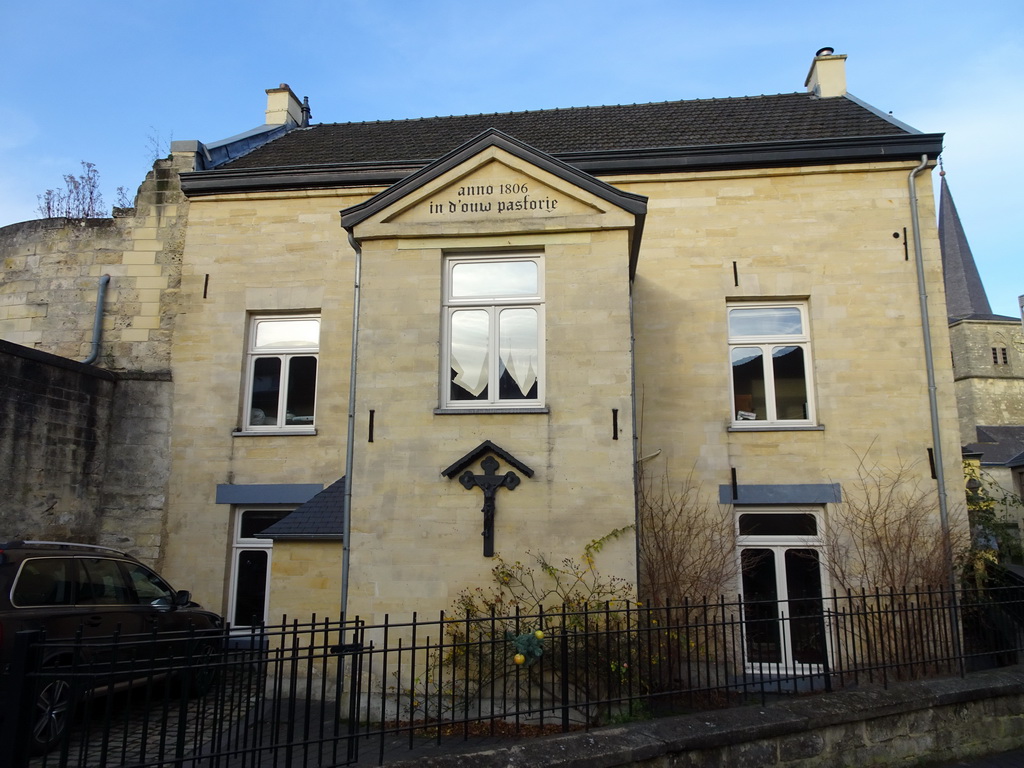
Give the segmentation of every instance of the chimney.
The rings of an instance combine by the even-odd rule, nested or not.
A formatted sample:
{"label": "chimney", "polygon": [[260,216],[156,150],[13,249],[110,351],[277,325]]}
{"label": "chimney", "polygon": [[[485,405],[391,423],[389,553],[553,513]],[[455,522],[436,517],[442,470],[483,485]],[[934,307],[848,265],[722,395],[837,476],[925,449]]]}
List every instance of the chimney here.
{"label": "chimney", "polygon": [[817,51],[806,79],[805,86],[810,93],[822,98],[829,98],[842,96],[846,94],[846,86],[845,63],[847,56],[834,54],[834,49],[826,47]]}
{"label": "chimney", "polygon": [[266,89],[267,98],[266,125],[281,125],[288,124],[299,125],[302,121],[302,105],[298,99],[287,84],[281,83],[278,88]]}

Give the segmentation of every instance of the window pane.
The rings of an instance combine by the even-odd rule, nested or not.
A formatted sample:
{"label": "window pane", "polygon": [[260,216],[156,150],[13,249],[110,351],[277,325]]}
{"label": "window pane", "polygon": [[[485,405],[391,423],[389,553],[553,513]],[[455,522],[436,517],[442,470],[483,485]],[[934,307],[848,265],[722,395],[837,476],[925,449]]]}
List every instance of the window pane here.
{"label": "window pane", "polygon": [[139,604],[147,605],[159,600],[166,600],[168,605],[173,605],[175,595],[168,585],[157,575],[143,566],[135,564],[128,564],[127,568],[130,581],[134,587]]}
{"label": "window pane", "polygon": [[102,559],[79,559],[80,580],[76,600],[76,604],[126,604],[128,600],[128,591],[119,567],[115,561]]}
{"label": "window pane", "polygon": [[312,426],[314,418],[317,360],[315,356],[295,356],[288,361],[288,391],[286,405],[286,415],[285,424],[289,425]]}
{"label": "window pane", "polygon": [[763,357],[761,349],[754,347],[739,347],[731,349],[734,395],[734,419],[739,420],[763,420],[767,418]]}
{"label": "window pane", "polygon": [[281,359],[277,357],[262,357],[254,360],[251,406],[249,424],[254,426],[271,425],[277,424],[277,415],[281,382]]}
{"label": "window pane", "polygon": [[273,524],[282,519],[290,513],[285,511],[263,510],[248,510],[243,512],[240,524],[239,538],[245,539],[252,538]]}
{"label": "window pane", "polygon": [[751,307],[729,309],[729,333],[731,337],[744,336],[776,336],[803,335],[801,313],[799,307]]}
{"label": "window pane", "polygon": [[452,267],[451,297],[456,298],[507,296],[531,296],[538,295],[538,275],[537,264],[532,261],[516,261],[512,262],[492,262],[458,263]]}
{"label": "window pane", "polygon": [[739,535],[774,535],[783,536],[788,535],[817,536],[817,522],[814,515],[802,513],[783,513],[761,514],[746,513],[739,516]]}
{"label": "window pane", "polygon": [[535,399],[537,395],[538,331],[537,310],[530,308],[503,309],[499,315],[498,337],[499,345],[499,398],[503,400],[510,399]]}
{"label": "window pane", "polygon": [[320,324],[319,319],[266,319],[256,321],[254,347],[258,350],[289,349],[318,349]]}
{"label": "window pane", "polygon": [[773,347],[772,354],[776,407],[776,418],[780,420],[799,420],[808,418],[806,384],[803,348],[797,346]]}
{"label": "window pane", "polygon": [[820,664],[825,661],[825,645],[822,612],[822,586],[818,551],[811,549],[792,549],[785,552],[785,562],[789,612],[791,620],[791,634],[794,660],[798,663]]}
{"label": "window pane", "polygon": [[236,586],[234,624],[242,626],[251,626],[263,621],[266,598],[268,563],[268,549],[260,550],[242,550],[237,553]]}
{"label": "window pane", "polygon": [[71,605],[72,580],[70,572],[72,561],[67,559],[46,558],[27,560],[23,566],[13,591],[12,602],[20,607],[51,605]]}
{"label": "window pane", "polygon": [[450,323],[450,360],[451,370],[450,399],[455,400],[486,400],[488,396],[488,371],[489,313],[484,310],[461,310],[452,313]]}
{"label": "window pane", "polygon": [[744,549],[741,554],[744,626],[747,649],[747,661],[754,663],[777,663],[782,661],[778,607],[778,595],[775,564],[775,553],[768,549]]}

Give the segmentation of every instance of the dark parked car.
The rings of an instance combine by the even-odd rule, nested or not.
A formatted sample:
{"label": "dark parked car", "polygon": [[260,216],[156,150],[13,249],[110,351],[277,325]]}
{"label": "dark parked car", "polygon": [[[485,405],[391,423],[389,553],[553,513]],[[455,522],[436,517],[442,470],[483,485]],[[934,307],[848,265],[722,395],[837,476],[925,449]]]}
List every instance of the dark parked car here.
{"label": "dark parked car", "polygon": [[[103,679],[102,686],[113,687],[132,684],[134,676],[153,676],[144,656],[180,659],[194,669],[198,660],[207,660],[218,652],[222,618],[193,602],[188,591],[175,591],[164,579],[134,557],[114,549],[83,544],[34,541],[0,542],[0,702],[9,702],[15,676],[24,672],[12,663],[17,633],[23,630],[44,630],[46,640],[74,638],[79,631],[84,641],[75,651],[70,643],[44,647],[41,669],[58,670],[70,667],[115,669],[126,659],[103,658],[118,655],[130,656],[130,672]],[[45,675],[32,682],[31,751],[45,751],[61,738],[73,716],[71,701],[91,686],[75,675]],[[13,720],[15,714],[0,703],[0,718]],[[188,675],[192,685],[209,682],[193,672]],[[119,644],[100,641],[118,635]]]}

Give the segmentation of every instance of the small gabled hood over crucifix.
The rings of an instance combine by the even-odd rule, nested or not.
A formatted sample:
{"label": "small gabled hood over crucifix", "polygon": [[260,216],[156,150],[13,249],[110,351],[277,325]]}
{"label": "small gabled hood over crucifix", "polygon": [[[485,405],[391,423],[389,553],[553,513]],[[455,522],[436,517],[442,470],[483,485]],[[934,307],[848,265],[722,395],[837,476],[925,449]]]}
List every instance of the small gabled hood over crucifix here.
{"label": "small gabled hood over crucifix", "polygon": [[494,532],[495,496],[499,488],[515,489],[521,481],[518,475],[510,470],[501,475],[496,474],[501,464],[490,454],[481,463],[484,475],[474,474],[468,467],[479,459],[483,454],[493,453],[528,477],[533,477],[533,470],[490,441],[486,441],[441,472],[450,479],[460,472],[459,481],[468,491],[478,486],[484,493],[484,504],[481,510],[484,516],[483,545],[483,557],[494,557]]}

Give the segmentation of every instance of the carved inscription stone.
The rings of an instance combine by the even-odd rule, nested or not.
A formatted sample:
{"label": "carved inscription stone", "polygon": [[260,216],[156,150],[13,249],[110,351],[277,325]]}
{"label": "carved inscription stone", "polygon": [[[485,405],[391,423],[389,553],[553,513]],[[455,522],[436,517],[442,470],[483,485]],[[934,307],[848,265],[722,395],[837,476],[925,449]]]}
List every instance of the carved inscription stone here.
{"label": "carved inscription stone", "polygon": [[454,214],[477,214],[481,213],[502,216],[510,216],[534,213],[550,213],[558,211],[560,199],[549,193],[536,194],[530,192],[530,185],[525,182],[501,182],[493,183],[470,184],[452,187],[446,191],[452,196],[428,201],[428,213],[437,216],[450,216]]}

